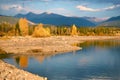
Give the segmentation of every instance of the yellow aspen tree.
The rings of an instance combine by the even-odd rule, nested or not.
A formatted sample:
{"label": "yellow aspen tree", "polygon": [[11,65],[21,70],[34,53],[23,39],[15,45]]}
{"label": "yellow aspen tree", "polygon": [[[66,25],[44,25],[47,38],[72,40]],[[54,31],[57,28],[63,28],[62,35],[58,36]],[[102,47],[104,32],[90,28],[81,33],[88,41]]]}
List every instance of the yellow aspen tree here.
{"label": "yellow aspen tree", "polygon": [[50,29],[48,27],[44,29],[47,31],[47,34],[50,34]]}
{"label": "yellow aspen tree", "polygon": [[28,30],[29,30],[28,26],[28,22],[26,18],[20,18],[19,22],[19,26],[21,33],[22,36],[24,36],[28,35]]}
{"label": "yellow aspen tree", "polygon": [[77,35],[77,27],[74,25],[73,24],[71,34],[72,36]]}

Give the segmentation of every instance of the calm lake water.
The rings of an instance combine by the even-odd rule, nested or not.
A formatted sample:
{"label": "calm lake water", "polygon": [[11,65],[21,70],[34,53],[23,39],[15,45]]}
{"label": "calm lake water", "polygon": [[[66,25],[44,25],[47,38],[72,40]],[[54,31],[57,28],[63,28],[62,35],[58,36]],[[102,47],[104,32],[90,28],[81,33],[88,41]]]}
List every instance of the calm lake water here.
{"label": "calm lake water", "polygon": [[106,40],[102,41],[90,41],[80,44],[79,45],[84,49],[77,51],[69,52],[64,54],[52,55],[28,55],[20,55],[18,56],[14,55],[8,56],[4,55],[3,54],[1,58],[5,61],[16,66],[17,67],[38,75],[48,77],[48,80],[120,80],[120,41],[118,40]]}

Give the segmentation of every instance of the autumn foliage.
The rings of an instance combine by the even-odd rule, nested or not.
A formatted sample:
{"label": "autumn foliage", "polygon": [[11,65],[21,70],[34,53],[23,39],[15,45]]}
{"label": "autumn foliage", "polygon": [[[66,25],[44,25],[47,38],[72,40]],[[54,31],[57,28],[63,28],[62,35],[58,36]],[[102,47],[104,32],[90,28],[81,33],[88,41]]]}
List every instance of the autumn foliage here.
{"label": "autumn foliage", "polygon": [[38,24],[40,25],[36,26],[32,36],[35,37],[46,37],[50,36],[50,32],[49,28],[45,28],[44,29],[43,24]]}
{"label": "autumn foliage", "polygon": [[85,35],[90,36],[111,36],[115,35],[119,36],[120,34],[120,28],[118,27],[111,26],[111,27],[100,26],[96,27],[88,27],[84,26],[80,27],[82,26],[76,27],[74,24],[72,27],[68,26],[61,26],[49,25],[45,24],[43,28],[43,24],[34,24],[34,25],[29,22],[31,21],[29,21],[25,18],[20,18],[16,24],[12,24],[8,22],[4,22],[6,21],[0,23],[0,37],[9,36],[17,36],[17,35],[21,36],[25,36],[30,35],[31,37],[31,35],[35,37],[46,37],[51,35],[54,36],[60,35],[59,36],[63,35],[70,36],[68,35],[75,36],[77,35],[82,36],[87,36]]}
{"label": "autumn foliage", "polygon": [[19,25],[20,31],[22,36],[28,35],[28,28],[29,30],[28,26],[28,22],[26,18],[21,18],[19,21]]}
{"label": "autumn foliage", "polygon": [[79,34],[77,32],[77,28],[74,24],[72,27],[71,35],[73,36]]}

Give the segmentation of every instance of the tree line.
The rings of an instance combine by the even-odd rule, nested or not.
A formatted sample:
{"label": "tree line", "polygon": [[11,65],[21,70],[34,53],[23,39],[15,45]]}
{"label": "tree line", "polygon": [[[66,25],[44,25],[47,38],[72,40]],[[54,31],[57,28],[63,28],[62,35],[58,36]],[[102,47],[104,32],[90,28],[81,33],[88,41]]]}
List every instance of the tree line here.
{"label": "tree line", "polygon": [[120,34],[120,28],[118,27],[106,27],[102,26],[94,27],[78,27],[74,25],[68,26],[60,26],[48,25],[40,24],[34,25],[30,25],[28,24],[26,19],[23,18],[19,20],[20,21],[15,24],[11,24],[7,22],[4,22],[0,23],[0,36],[6,36],[4,35],[13,36],[24,36],[29,35],[37,37],[52,36],[59,36],[57,35],[61,36],[65,35],[66,36],[72,35],[72,36],[76,35],[81,36],[108,36],[106,35],[111,36],[115,35]]}

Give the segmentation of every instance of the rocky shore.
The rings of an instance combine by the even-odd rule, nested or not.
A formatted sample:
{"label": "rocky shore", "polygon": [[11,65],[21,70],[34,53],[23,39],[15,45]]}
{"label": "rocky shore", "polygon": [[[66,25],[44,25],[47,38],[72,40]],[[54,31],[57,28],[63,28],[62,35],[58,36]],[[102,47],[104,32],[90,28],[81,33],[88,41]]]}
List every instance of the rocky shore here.
{"label": "rocky shore", "polygon": [[1,59],[0,61],[0,80],[47,80],[47,78],[45,77],[41,77],[30,73],[22,70],[18,69],[15,67],[2,61]]}

